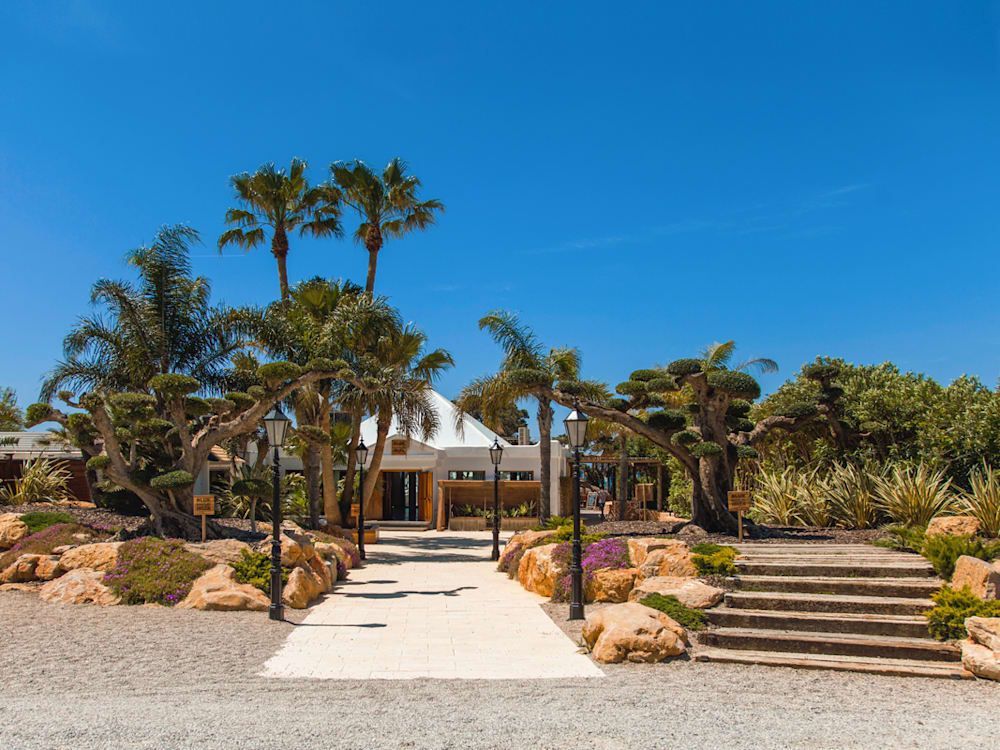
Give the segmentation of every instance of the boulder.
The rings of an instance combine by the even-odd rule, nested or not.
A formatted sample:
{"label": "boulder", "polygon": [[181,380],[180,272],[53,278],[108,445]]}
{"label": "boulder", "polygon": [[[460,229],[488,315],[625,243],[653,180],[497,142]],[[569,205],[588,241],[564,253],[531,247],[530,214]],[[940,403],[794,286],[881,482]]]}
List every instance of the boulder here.
{"label": "boulder", "polygon": [[0,584],[0,592],[9,591],[17,591],[29,593],[36,593],[41,585],[41,582],[30,582],[28,583],[20,583]]}
{"label": "boulder", "polygon": [[925,533],[927,536],[942,535],[958,536],[963,535],[974,535],[978,533],[980,529],[980,522],[973,516],[963,515],[965,516],[957,516],[937,517],[932,519],[928,525]]}
{"label": "boulder", "polygon": [[[281,562],[284,567],[290,567],[302,560],[306,560],[315,555],[315,550],[311,538],[305,534],[283,526],[281,537]],[[272,537],[268,537],[256,545],[257,551],[270,555]]]}
{"label": "boulder", "polygon": [[336,538],[329,543],[340,548],[347,556],[347,561],[344,566],[348,569],[355,567],[355,563],[360,563],[360,558],[357,546],[352,540],[340,538]]}
{"label": "boulder", "polygon": [[514,555],[527,548],[538,544],[556,534],[557,530],[551,530],[533,531],[529,530],[515,533],[507,542],[502,550],[501,559],[509,559]]}
{"label": "boulder", "polygon": [[189,594],[177,605],[179,608],[218,611],[236,611],[240,610],[263,611],[268,609],[270,600],[264,593],[252,585],[240,583],[235,579],[235,570],[229,565],[220,563],[211,568],[200,576],[194,583]]}
{"label": "boulder", "polygon": [[1000,561],[992,564],[974,557],[963,555],[956,560],[955,570],[951,580],[951,587],[957,590],[967,586],[977,597],[984,599],[995,599],[1000,598]]}
{"label": "boulder", "polygon": [[53,554],[51,555],[42,555],[38,561],[35,570],[35,576],[38,581],[50,581],[62,575],[65,571],[61,564],[61,559],[59,555]]}
{"label": "boulder", "polygon": [[306,563],[313,572],[320,578],[323,588],[323,593],[329,592],[332,588],[337,579],[336,570],[336,564],[335,562],[331,571],[331,564],[316,555],[311,558]]}
{"label": "boulder", "polygon": [[965,625],[970,637],[977,643],[986,647],[995,652],[1000,653],[1000,617],[970,617],[965,620]]}
{"label": "boulder", "polygon": [[697,577],[697,570],[692,561],[692,556],[689,548],[685,542],[678,540],[665,540],[665,545],[650,551],[643,563],[639,566],[643,577],[666,576],[692,578]]}
{"label": "boulder", "polygon": [[304,609],[324,592],[323,581],[311,568],[300,564],[292,569],[287,582],[283,590],[283,600],[286,605],[294,609]]}
{"label": "boulder", "polygon": [[0,583],[22,583],[36,580],[35,571],[37,565],[42,556],[37,554],[22,554],[11,564],[0,573]]}
{"label": "boulder", "polygon": [[552,554],[558,545],[554,543],[531,548],[525,552],[520,561],[517,574],[519,583],[527,590],[548,597],[552,596],[559,571],[552,558]]}
{"label": "boulder", "polygon": [[628,538],[627,541],[629,556],[632,564],[638,567],[643,565],[647,558],[650,552],[659,549],[665,549],[675,544],[678,541],[664,538],[643,537],[641,538]]}
{"label": "boulder", "polygon": [[186,543],[185,548],[189,551],[202,557],[208,561],[216,565],[222,564],[231,565],[240,560],[242,552],[253,550],[249,544],[235,539],[221,539],[198,543]]}
{"label": "boulder", "polygon": [[616,663],[623,661],[653,663],[683,653],[686,649],[687,637],[684,629],[664,613],[637,603],[622,603],[595,610],[587,617],[583,629],[583,638],[597,662]]}
{"label": "boulder", "polygon": [[52,549],[52,554],[57,555],[61,555],[79,545],[66,544],[68,545],[61,545]]}
{"label": "boulder", "polygon": [[698,609],[705,609],[717,605],[724,597],[724,590],[704,583],[697,579],[665,576],[656,576],[645,579],[634,588],[629,596],[629,601],[640,601],[645,597],[655,593],[665,596],[675,596],[683,606]]}
{"label": "boulder", "polygon": [[585,596],[588,601],[601,602],[620,603],[628,601],[629,595],[633,588],[640,571],[636,568],[619,569],[603,568],[593,572],[591,576],[587,582]]}
{"label": "boulder", "polygon": [[105,606],[118,604],[121,600],[113,591],[103,584],[104,572],[85,568],[77,568],[43,585],[39,591],[40,596],[45,602],[72,604],[92,603]]}
{"label": "boulder", "polygon": [[0,515],[0,549],[8,549],[12,547],[23,538],[28,535],[28,527],[20,519],[20,515],[15,513],[8,513]]}
{"label": "boulder", "polygon": [[962,664],[968,671],[981,678],[1000,681],[1000,654],[970,639],[962,641]]}
{"label": "boulder", "polygon": [[100,543],[84,544],[73,548],[69,550],[60,557],[60,566],[66,570],[87,569],[108,572],[112,570],[117,563],[118,551],[122,542],[102,542]]}

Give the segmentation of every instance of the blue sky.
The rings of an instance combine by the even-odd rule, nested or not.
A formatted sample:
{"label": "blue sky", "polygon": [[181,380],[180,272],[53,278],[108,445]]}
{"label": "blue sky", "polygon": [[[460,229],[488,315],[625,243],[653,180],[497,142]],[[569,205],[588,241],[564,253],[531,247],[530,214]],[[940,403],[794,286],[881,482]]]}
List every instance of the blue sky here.
{"label": "blue sky", "polygon": [[[690,355],[714,340],[736,339],[743,355],[775,357],[782,372],[762,379],[769,390],[819,353],[867,363],[888,360],[946,381],[967,372],[995,385],[1000,369],[997,299],[1000,231],[1000,83],[997,5],[981,2],[396,3],[139,3],[79,1],[0,4],[0,241],[4,266],[0,281],[5,311],[0,383],[15,387],[23,405],[35,400],[41,376],[59,356],[62,336],[88,304],[89,285],[100,276],[124,277],[122,256],[164,224],[186,222],[204,234],[194,265],[228,304],[265,303],[278,292],[274,260],[266,249],[218,255],[214,245],[231,199],[228,176],[270,161],[306,158],[317,181],[332,160],[361,158],[378,165],[399,154],[448,210],[435,229],[385,246],[376,287],[457,358],[457,366],[440,384],[446,396],[496,365],[498,352],[475,325],[481,313],[498,306],[518,311],[547,343],[580,347],[587,376],[616,383],[634,369]],[[365,253],[348,241],[294,241],[288,264],[292,281],[318,274],[364,281]]]}

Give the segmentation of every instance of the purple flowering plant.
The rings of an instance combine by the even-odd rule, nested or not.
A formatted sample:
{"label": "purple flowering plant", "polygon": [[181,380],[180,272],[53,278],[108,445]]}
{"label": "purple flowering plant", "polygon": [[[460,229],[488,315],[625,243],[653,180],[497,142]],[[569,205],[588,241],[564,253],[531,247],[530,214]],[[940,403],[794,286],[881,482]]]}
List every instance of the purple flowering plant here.
{"label": "purple flowering plant", "polygon": [[[585,544],[582,549],[581,564],[583,571],[583,582],[585,590],[592,579],[596,571],[603,569],[623,569],[631,566],[626,539],[619,537],[610,537],[596,540]],[[568,601],[571,594],[571,578],[569,571],[572,555],[572,543],[563,542],[553,550],[552,559],[560,573],[556,580],[552,597],[552,601]]]}
{"label": "purple flowering plant", "polygon": [[193,582],[212,565],[207,560],[187,550],[181,540],[165,540],[153,537],[143,537],[123,543],[119,548],[115,567],[104,576],[103,582],[122,598],[123,604],[136,604],[155,603],[172,606],[184,599],[190,591]]}

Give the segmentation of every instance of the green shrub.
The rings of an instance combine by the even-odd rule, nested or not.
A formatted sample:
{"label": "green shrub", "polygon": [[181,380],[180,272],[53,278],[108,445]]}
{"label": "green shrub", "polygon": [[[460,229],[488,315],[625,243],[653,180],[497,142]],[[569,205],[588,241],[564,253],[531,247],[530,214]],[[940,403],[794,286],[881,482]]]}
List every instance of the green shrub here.
{"label": "green shrub", "polygon": [[969,535],[939,535],[927,536],[921,549],[921,554],[930,561],[938,575],[945,579],[950,580],[954,572],[957,559],[964,555],[988,561],[1000,556],[1000,542],[988,543]]}
{"label": "green shrub", "polygon": [[44,555],[51,554],[54,549],[58,547],[71,544],[78,545],[84,542],[74,537],[78,535],[84,535],[87,542],[98,541],[100,537],[94,530],[75,523],[53,525],[23,538],[9,550],[0,555],[0,570],[4,569],[15,561],[21,554],[35,554]]}
{"label": "green shrub", "polygon": [[174,489],[189,486],[194,484],[195,479],[189,472],[182,470],[175,470],[157,476],[152,478],[149,483],[152,488],[157,489]]}
{"label": "green shrub", "polygon": [[653,593],[641,599],[640,603],[662,612],[682,626],[690,630],[700,630],[704,628],[706,623],[706,618],[703,610],[691,608],[684,605],[673,595],[664,595]]}
{"label": "green shrub", "polygon": [[28,528],[28,533],[32,534],[36,533],[56,524],[72,524],[76,523],[76,519],[70,514],[63,512],[33,512],[22,515],[20,519]]}
{"label": "green shrub", "polygon": [[950,480],[946,479],[943,471],[933,471],[922,463],[914,467],[896,466],[889,475],[874,478],[875,492],[879,508],[893,522],[910,526],[927,526],[932,519],[955,509],[957,501],[951,490]]}
{"label": "green shrub", "polygon": [[920,555],[925,539],[925,529],[921,527],[900,525],[891,525],[882,530],[890,535],[872,542],[876,546],[901,551],[913,552]]}
{"label": "green shrub", "polygon": [[[235,571],[235,577],[238,582],[254,586],[266,594],[270,594],[270,557],[266,554],[245,549],[241,551],[240,559],[231,564]],[[289,573],[287,569],[282,568],[282,582],[287,582]]]}
{"label": "green shrub", "polygon": [[930,634],[938,640],[962,639],[968,636],[964,623],[966,618],[975,616],[986,617],[1000,617],[1000,601],[978,599],[967,586],[957,591],[948,586],[944,586],[932,596],[935,606],[925,613]]}
{"label": "green shrub", "polygon": [[138,604],[155,603],[173,607],[186,597],[196,579],[213,565],[199,555],[189,552],[180,540],[165,540],[153,537],[144,537],[123,543],[119,549],[116,566],[104,576],[104,583],[120,596],[124,604]]}
{"label": "green shrub", "polygon": [[981,468],[972,472],[970,476],[971,492],[963,495],[961,501],[964,512],[976,518],[980,524],[980,530],[984,535],[992,537],[1000,537],[1000,470],[996,470],[991,466],[984,464]]}
{"label": "green shrub", "polygon": [[734,563],[737,553],[736,548],[709,543],[703,543],[692,546],[692,562],[700,575],[731,575],[736,573],[737,569]]}

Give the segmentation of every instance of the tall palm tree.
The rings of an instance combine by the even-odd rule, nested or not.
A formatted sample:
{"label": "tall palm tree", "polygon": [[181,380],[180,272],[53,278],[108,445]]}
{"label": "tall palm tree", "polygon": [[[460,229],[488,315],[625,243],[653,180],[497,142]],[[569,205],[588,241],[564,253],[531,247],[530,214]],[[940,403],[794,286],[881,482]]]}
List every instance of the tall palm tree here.
{"label": "tall palm tree", "polygon": [[731,340],[726,342],[714,342],[703,349],[701,355],[702,369],[706,372],[726,369],[738,371],[745,371],[755,368],[762,373],[771,373],[779,371],[778,365],[775,360],[767,358],[752,358],[735,364],[731,364],[736,348],[735,342]]}
{"label": "tall palm tree", "polygon": [[220,253],[228,245],[236,245],[248,250],[265,242],[265,227],[271,228],[271,251],[277,261],[281,299],[286,301],[290,295],[286,263],[289,250],[288,234],[298,228],[300,235],[325,236],[343,236],[340,221],[340,209],[335,193],[321,187],[310,187],[305,175],[307,162],[293,158],[288,171],[276,168],[273,163],[265,164],[252,174],[245,172],[231,177],[231,183],[241,207],[228,209],[225,216],[226,224],[232,226],[218,238],[218,246]]}
{"label": "tall palm tree", "polygon": [[[461,428],[461,415],[475,410],[483,415],[485,424],[494,430],[501,427],[501,415],[512,406],[525,399],[534,399],[537,405],[540,455],[540,492],[539,513],[543,520],[551,514],[551,433],[554,414],[551,401],[546,394],[559,381],[579,381],[580,359],[577,350],[569,348],[551,348],[546,351],[531,329],[513,313],[497,309],[479,320],[479,329],[488,331],[494,340],[504,350],[504,358],[498,372],[475,380],[463,389],[456,402],[458,416],[457,427]],[[590,385],[581,382],[581,389]]]}
{"label": "tall palm tree", "polygon": [[104,313],[81,316],[64,340],[64,357],[48,375],[41,388],[41,400],[49,403],[60,389],[150,392],[147,384],[154,375],[177,372],[197,378],[209,392],[225,389],[232,356],[245,347],[238,311],[210,305],[211,283],[204,277],[192,277],[189,255],[191,245],[199,241],[197,230],[181,225],[160,228],[151,244],[129,252],[125,261],[138,271],[138,283],[101,279],[92,288],[91,303],[104,308]]}
{"label": "tall palm tree", "polygon": [[355,240],[366,248],[368,255],[366,291],[373,294],[379,253],[386,238],[399,238],[414,230],[422,230],[435,223],[436,214],[444,210],[443,202],[435,199],[420,200],[417,195],[421,182],[416,176],[407,174],[407,166],[398,156],[389,162],[380,176],[360,159],[350,163],[337,162],[331,165],[332,183],[328,188],[331,202],[341,201],[355,210],[361,219],[355,234]]}

